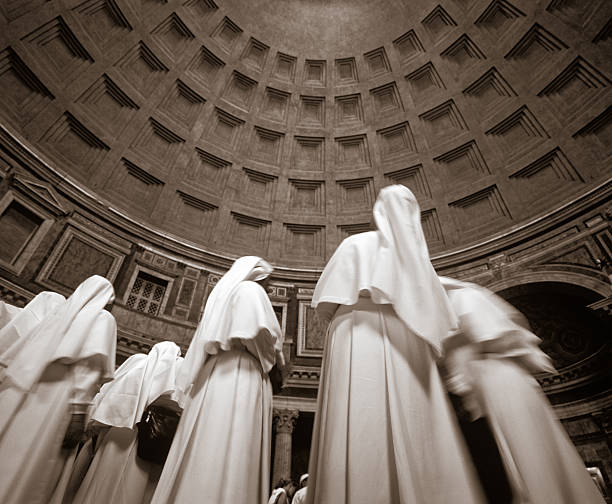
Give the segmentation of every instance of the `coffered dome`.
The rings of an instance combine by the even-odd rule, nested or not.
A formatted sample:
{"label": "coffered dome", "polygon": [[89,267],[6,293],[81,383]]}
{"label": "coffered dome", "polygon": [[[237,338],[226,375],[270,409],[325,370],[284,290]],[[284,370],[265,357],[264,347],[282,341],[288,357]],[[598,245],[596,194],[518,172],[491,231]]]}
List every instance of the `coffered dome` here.
{"label": "coffered dome", "polygon": [[451,0],[335,0],[331,1],[197,0],[9,0],[2,2],[0,69],[1,119],[9,134],[101,203],[101,208],[130,222],[139,222],[164,238],[228,257],[253,252],[289,268],[320,268],[344,236],[370,229],[371,209],[378,190],[389,183],[407,184],[421,201],[423,225],[432,254],[443,254],[514,232],[601,185],[609,176],[612,147],[610,3],[605,1]]}

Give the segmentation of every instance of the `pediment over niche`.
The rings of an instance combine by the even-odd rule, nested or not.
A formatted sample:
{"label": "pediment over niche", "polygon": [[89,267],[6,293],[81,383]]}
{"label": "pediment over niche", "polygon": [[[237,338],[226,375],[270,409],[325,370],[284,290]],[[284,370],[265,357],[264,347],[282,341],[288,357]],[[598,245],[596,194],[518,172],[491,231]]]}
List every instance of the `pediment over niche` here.
{"label": "pediment over niche", "polygon": [[63,215],[67,213],[67,211],[62,204],[58,195],[54,188],[49,183],[32,179],[22,174],[15,174],[15,181],[17,185],[33,199],[44,206],[48,210],[55,215]]}

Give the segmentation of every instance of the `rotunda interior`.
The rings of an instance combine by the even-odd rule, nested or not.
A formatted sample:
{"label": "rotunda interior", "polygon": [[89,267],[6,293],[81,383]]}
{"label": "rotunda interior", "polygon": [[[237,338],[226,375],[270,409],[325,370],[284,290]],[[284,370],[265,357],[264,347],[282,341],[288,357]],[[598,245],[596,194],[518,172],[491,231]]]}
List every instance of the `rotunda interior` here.
{"label": "rotunda interior", "polygon": [[84,279],[96,273],[112,280],[117,296],[111,311],[118,323],[117,363],[168,338],[187,349],[211,289],[238,256],[259,255],[275,266],[268,292],[284,333],[284,352],[288,364],[282,390],[274,396],[273,475],[298,478],[306,470],[326,330],[310,305],[315,284],[338,244],[352,234],[373,230],[372,208],[381,187],[402,183],[416,195],[432,262],[439,274],[480,284],[501,295],[525,314],[560,373],[536,377],[587,466],[597,468],[612,493],[612,399],[609,361],[612,294],[611,167],[612,149],[612,3],[599,0],[4,0],[0,1],[0,299],[21,307],[43,289],[68,295]]}

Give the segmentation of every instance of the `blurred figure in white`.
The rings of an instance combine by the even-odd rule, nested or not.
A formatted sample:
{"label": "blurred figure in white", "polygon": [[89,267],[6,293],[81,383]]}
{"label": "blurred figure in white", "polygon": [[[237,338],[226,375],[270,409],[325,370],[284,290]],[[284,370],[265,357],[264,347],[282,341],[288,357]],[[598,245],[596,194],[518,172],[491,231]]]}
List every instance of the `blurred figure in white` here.
{"label": "blurred figure in white", "polygon": [[137,424],[141,419],[147,407],[157,401],[163,400],[167,406],[176,390],[176,376],[182,360],[179,346],[172,342],[166,341],[154,344],[148,355],[138,354],[129,357],[115,372],[113,381],[104,385],[94,400],[89,427],[100,431],[94,458],[74,499],[68,502],[93,504],[104,502],[119,504],[138,504],[150,502],[162,467],[137,457]]}
{"label": "blurred figure in white", "polygon": [[394,185],[382,189],[374,206],[374,219],[379,230],[353,235],[342,242],[328,263],[315,289],[312,304],[323,319],[332,318],[326,340],[310,458],[307,503],[383,504],[396,503],[427,504],[475,504],[483,501],[482,493],[436,365],[444,339],[457,322],[431,263],[421,225],[419,206],[413,194],[404,186]]}
{"label": "blurred figure in white", "polygon": [[9,314],[10,318],[4,316],[4,322],[0,317],[0,383],[4,369],[8,366],[11,356],[17,350],[18,345],[11,352],[5,353],[17,340],[26,336],[49,314],[60,305],[66,301],[64,297],[57,293],[45,291],[37,295],[23,308],[19,308],[0,302],[0,315],[3,309],[5,314]]}
{"label": "blurred figure in white", "polygon": [[448,389],[463,398],[465,408],[474,419],[484,415],[489,420],[512,487],[515,504],[587,504],[604,502],[571,441],[555,415],[533,374],[538,373],[556,373],[550,359],[539,347],[541,340],[531,332],[527,321],[521,313],[494,293],[478,285],[440,277],[460,322],[459,330],[444,343],[447,353],[444,363]]}
{"label": "blurred figure in white", "polygon": [[295,494],[291,504],[304,504],[306,498],[308,479],[308,474],[303,474],[300,478],[299,482],[300,488]]}
{"label": "blurred figure in white", "polygon": [[21,338],[15,344],[20,346],[6,369],[4,381],[0,386],[0,500],[3,504],[50,503],[57,496],[63,496],[64,469],[74,457],[77,443],[81,440],[85,425],[87,409],[101,382],[111,380],[114,367],[116,340],[116,325],[114,317],[103,307],[114,299],[114,291],[109,281],[99,276],[94,276],[82,283],[68,299],[42,321],[27,338]]}
{"label": "blurred figure in white", "polygon": [[197,502],[221,504],[262,504],[268,501],[272,406],[272,388],[268,374],[275,364],[283,366],[281,330],[265,289],[256,282],[265,280],[272,272],[272,266],[259,257],[247,256],[235,261],[231,268],[219,281],[209,296],[204,312],[180,370],[178,383],[186,393],[183,413],[152,502],[156,504]]}

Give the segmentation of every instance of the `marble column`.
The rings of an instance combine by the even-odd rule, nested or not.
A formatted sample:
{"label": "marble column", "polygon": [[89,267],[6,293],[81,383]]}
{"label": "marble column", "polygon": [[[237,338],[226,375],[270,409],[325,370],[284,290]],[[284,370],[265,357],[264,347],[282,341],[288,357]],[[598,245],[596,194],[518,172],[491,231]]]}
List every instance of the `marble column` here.
{"label": "marble column", "polygon": [[274,426],[276,434],[275,447],[275,451],[273,463],[273,471],[272,484],[274,485],[281,479],[291,477],[292,438],[295,422],[299,415],[299,410],[285,409],[275,409],[273,411]]}

